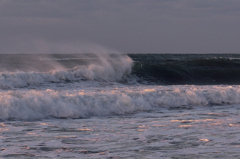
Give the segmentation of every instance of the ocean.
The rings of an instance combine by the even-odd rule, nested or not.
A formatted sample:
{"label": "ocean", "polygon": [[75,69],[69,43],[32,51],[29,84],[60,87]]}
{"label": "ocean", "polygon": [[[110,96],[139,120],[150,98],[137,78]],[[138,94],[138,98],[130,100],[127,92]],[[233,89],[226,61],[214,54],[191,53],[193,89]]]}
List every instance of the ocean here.
{"label": "ocean", "polygon": [[212,158],[233,159],[240,158],[240,70],[240,54],[121,54],[89,53],[87,54],[54,54],[50,55],[40,54],[0,54],[0,158],[94,158],[118,159],[122,158],[153,159],[159,158],[170,159],[189,159]]}

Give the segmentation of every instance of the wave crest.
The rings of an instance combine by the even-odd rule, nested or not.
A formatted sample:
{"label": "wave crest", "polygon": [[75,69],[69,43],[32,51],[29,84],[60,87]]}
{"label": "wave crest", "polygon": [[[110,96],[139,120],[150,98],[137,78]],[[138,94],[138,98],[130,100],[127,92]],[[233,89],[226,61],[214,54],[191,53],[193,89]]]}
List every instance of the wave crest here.
{"label": "wave crest", "polygon": [[116,81],[120,80],[131,73],[133,63],[132,59],[127,56],[123,55],[116,55],[112,57],[108,55],[102,55],[98,57],[100,62],[86,65],[77,66],[71,69],[63,69],[47,72],[5,72],[0,73],[0,88],[8,89],[9,88],[18,88],[30,86],[37,86],[43,84],[47,82],[73,82],[81,80],[87,80],[110,81]]}

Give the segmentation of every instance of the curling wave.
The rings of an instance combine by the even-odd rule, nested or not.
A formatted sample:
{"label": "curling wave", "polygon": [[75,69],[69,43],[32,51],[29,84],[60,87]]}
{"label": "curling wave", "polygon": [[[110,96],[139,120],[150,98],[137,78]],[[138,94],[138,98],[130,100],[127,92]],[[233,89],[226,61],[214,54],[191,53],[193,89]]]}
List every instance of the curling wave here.
{"label": "curling wave", "polygon": [[135,61],[134,64],[132,74],[136,75],[141,81],[146,81],[152,84],[170,85],[189,84],[201,85],[230,84],[240,84],[240,54],[212,54],[208,55],[204,54],[167,54],[134,54],[129,56]]}

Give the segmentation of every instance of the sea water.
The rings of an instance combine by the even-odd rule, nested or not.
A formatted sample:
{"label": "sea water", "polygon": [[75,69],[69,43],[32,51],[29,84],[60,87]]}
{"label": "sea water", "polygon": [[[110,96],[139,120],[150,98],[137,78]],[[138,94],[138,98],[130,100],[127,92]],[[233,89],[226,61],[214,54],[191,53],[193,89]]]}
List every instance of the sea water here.
{"label": "sea water", "polygon": [[0,158],[154,158],[167,158],[171,159],[182,158],[240,158],[240,121],[239,117],[240,105],[240,55],[234,54],[213,54],[209,55],[199,54],[132,54],[128,55],[112,54],[85,54],[33,55],[0,55]]}

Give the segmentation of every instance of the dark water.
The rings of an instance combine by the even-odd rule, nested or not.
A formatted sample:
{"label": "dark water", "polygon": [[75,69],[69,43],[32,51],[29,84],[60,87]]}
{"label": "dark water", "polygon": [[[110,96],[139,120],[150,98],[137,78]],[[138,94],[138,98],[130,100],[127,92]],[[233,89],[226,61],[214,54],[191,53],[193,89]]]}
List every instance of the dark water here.
{"label": "dark water", "polygon": [[134,64],[132,73],[138,77],[142,80],[147,81],[154,84],[165,84],[169,85],[174,84],[198,84],[196,85],[208,84],[212,85],[217,84],[240,84],[240,54],[179,54],[134,54],[129,56],[135,61]]}

